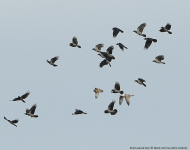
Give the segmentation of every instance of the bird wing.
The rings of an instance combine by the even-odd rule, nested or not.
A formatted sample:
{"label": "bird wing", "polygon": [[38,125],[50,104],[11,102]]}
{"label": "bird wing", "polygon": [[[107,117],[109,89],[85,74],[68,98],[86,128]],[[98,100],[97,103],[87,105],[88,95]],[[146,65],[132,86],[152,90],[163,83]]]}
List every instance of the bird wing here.
{"label": "bird wing", "polygon": [[98,98],[99,94],[99,92],[96,92],[95,94],[95,98]]}
{"label": "bird wing", "polygon": [[5,116],[4,119],[8,121],[8,120]]}
{"label": "bird wing", "polygon": [[13,101],[21,100],[21,99],[18,95],[18,97],[12,100]]}
{"label": "bird wing", "polygon": [[160,61],[164,59],[164,55],[160,55],[155,58]]}
{"label": "bird wing", "polygon": [[103,66],[108,64],[105,58],[100,64],[101,65],[99,65],[101,69]]}
{"label": "bird wing", "polygon": [[119,105],[121,105],[123,101],[123,96],[120,96],[119,99]]}
{"label": "bird wing", "polygon": [[116,37],[119,32],[119,29],[117,28],[113,28],[113,37]]}
{"label": "bird wing", "polygon": [[125,94],[125,99],[129,107],[130,101],[130,95],[129,94]]}
{"label": "bird wing", "polygon": [[16,119],[11,121],[12,123],[16,123],[20,120]]}
{"label": "bird wing", "polygon": [[73,37],[73,39],[72,40],[75,45],[77,45],[78,44],[77,37]]}
{"label": "bird wing", "polygon": [[52,64],[53,63],[60,58],[58,57],[60,56],[55,56],[57,57],[53,57],[51,60]]}
{"label": "bird wing", "polygon": [[148,49],[152,42],[151,40],[146,40],[146,42],[144,48],[144,49]]}
{"label": "bird wing", "polygon": [[112,46],[108,47],[108,48],[106,52],[108,53],[106,54],[112,54],[112,52],[114,48],[115,47]]}
{"label": "bird wing", "polygon": [[120,86],[119,82],[116,82],[115,85],[115,89],[119,91],[120,90]]}
{"label": "bird wing", "polygon": [[100,50],[101,50],[101,48],[105,45],[103,44],[97,44],[95,47]]}
{"label": "bird wing", "polygon": [[172,29],[171,28],[171,24],[167,23],[168,24],[164,27],[168,30]]}
{"label": "bird wing", "polygon": [[108,109],[109,110],[113,110],[113,109],[115,102],[116,101],[113,101],[109,104]]}
{"label": "bird wing", "polygon": [[38,105],[34,104],[29,111],[30,111],[31,114],[34,114],[35,112],[35,110],[37,106]]}
{"label": "bird wing", "polygon": [[23,99],[27,98],[30,93],[29,91],[20,97]]}
{"label": "bird wing", "polygon": [[138,32],[142,33],[144,28],[145,28],[146,24],[147,23],[145,23],[141,24],[137,29],[137,33]]}
{"label": "bird wing", "polygon": [[146,82],[144,79],[140,78],[137,79],[142,82]]}

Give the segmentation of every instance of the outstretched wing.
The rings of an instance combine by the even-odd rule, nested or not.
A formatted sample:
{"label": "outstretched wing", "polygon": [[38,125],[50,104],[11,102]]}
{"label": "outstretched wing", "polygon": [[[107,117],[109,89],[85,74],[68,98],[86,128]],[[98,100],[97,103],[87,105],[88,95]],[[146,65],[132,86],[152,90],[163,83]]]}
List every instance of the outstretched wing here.
{"label": "outstretched wing", "polygon": [[123,101],[123,96],[120,96],[119,99],[119,105],[121,105]]}
{"label": "outstretched wing", "polygon": [[16,119],[11,121],[13,123],[17,123],[19,120],[20,119]]}
{"label": "outstretched wing", "polygon": [[144,48],[144,49],[148,49],[152,42],[152,40],[146,40],[146,42]]}
{"label": "outstretched wing", "polygon": [[78,44],[77,37],[74,36],[72,40],[75,45],[77,45]]}
{"label": "outstretched wing", "polygon": [[160,55],[155,58],[160,61],[164,59],[164,55]]}
{"label": "outstretched wing", "polygon": [[120,86],[119,82],[116,82],[115,85],[115,89],[119,91],[120,90]]}
{"label": "outstretched wing", "polygon": [[140,78],[137,79],[142,82],[146,82],[144,79]]}
{"label": "outstretched wing", "polygon": [[23,99],[27,98],[30,93],[29,91],[20,97]]}
{"label": "outstretched wing", "polygon": [[103,66],[108,64],[108,63],[105,58],[100,64],[101,65],[99,65],[101,69]]}
{"label": "outstretched wing", "polygon": [[129,107],[130,101],[130,95],[129,94],[125,94],[125,99]]}
{"label": "outstretched wing", "polygon": [[142,33],[146,25],[146,23],[141,24],[137,29],[137,33],[138,32]]}
{"label": "outstretched wing", "polygon": [[168,24],[164,27],[168,30],[172,29],[171,28],[171,24],[167,23]]}
{"label": "outstretched wing", "polygon": [[38,105],[34,104],[29,111],[32,115],[33,114],[35,113],[35,110],[37,106]]}
{"label": "outstretched wing", "polygon": [[101,50],[102,47],[104,47],[104,44],[97,44],[95,47],[100,50]]}
{"label": "outstretched wing", "polygon": [[57,56],[51,59],[52,64],[53,63],[60,58],[58,57],[60,56]]}
{"label": "outstretched wing", "polygon": [[108,53],[106,54],[112,54],[112,52],[114,48],[115,47],[112,46],[108,47],[108,48],[106,52]]}
{"label": "outstretched wing", "polygon": [[116,101],[113,101],[109,104],[108,109],[109,110],[113,110],[113,109],[115,102]]}

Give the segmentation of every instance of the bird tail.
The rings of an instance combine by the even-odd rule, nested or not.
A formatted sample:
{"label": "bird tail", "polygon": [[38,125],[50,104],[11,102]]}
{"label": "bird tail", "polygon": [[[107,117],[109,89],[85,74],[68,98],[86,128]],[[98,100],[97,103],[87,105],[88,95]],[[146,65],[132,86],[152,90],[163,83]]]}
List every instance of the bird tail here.
{"label": "bird tail", "polygon": [[144,34],[141,35],[144,37],[146,37],[146,35]]}
{"label": "bird tail", "polygon": [[23,99],[22,101],[25,103],[25,101]]}
{"label": "bird tail", "polygon": [[143,84],[145,87],[147,86],[143,83]]}
{"label": "bird tail", "polygon": [[120,30],[121,33],[124,33],[122,32],[124,31]]}
{"label": "bird tail", "polygon": [[88,113],[83,112],[83,114],[87,114]]}
{"label": "bird tail", "polygon": [[156,39],[152,39],[152,40],[155,44],[157,41]]}
{"label": "bird tail", "polygon": [[79,48],[81,48],[81,46],[79,45],[76,46]]}
{"label": "bird tail", "polygon": [[104,91],[100,89],[100,92],[102,92]]}
{"label": "bird tail", "polygon": [[165,62],[162,62],[162,64],[165,64]]}
{"label": "bird tail", "polygon": [[168,31],[169,34],[172,34],[172,32]]}
{"label": "bird tail", "polygon": [[104,113],[109,113],[108,110],[105,110]]}
{"label": "bird tail", "polygon": [[54,64],[52,65],[55,67],[58,65]]}
{"label": "bird tail", "polygon": [[37,115],[32,116],[35,118],[36,118],[39,116]]}

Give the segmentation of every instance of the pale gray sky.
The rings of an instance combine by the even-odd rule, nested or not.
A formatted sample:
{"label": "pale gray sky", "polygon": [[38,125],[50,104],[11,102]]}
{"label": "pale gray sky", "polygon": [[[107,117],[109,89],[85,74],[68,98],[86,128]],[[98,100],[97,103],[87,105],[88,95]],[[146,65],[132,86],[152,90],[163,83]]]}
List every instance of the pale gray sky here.
{"label": "pale gray sky", "polygon": [[[188,20],[190,1],[165,0],[154,1],[150,0],[138,1],[114,0],[95,1],[79,0],[81,1],[67,0],[62,1],[38,0],[27,1],[21,0],[16,1],[0,0],[0,22],[1,80],[1,100],[0,111],[1,117],[0,122],[1,126],[0,145],[1,150],[18,150],[25,149],[30,150],[37,149],[42,150],[63,149],[76,150],[74,149],[89,150],[118,149],[125,150],[132,146],[185,146],[189,148],[190,123],[189,119],[190,113],[189,108],[190,104],[189,87],[189,57],[190,53],[189,34],[190,21]],[[112,67],[106,66],[100,69],[99,64],[103,59],[91,50],[95,45],[104,42],[103,52],[111,45],[115,46],[112,54],[117,58],[111,62]],[[132,99],[129,107],[125,102],[120,106],[118,100],[120,95],[111,93],[116,81],[120,82],[121,88],[127,93],[135,95]],[[152,44],[148,50],[143,49],[145,42],[144,38],[132,32],[143,22],[147,23],[143,33],[152,38],[156,38],[158,42]],[[117,115],[103,114],[110,102],[115,99],[115,107],[118,111]],[[34,118],[24,115],[26,109],[37,103],[36,113],[40,118]],[[31,92],[25,103],[9,101],[14,98],[27,92]],[[172,35],[157,31],[167,23],[171,23]],[[4,115],[11,120],[19,117],[18,128],[14,127],[3,119]],[[165,65],[153,63],[154,58],[159,55],[165,55]],[[73,36],[77,37],[81,49],[68,46]],[[113,26],[122,29],[125,33],[119,33],[117,37],[113,39],[112,32]],[[56,67],[51,66],[45,61],[59,55]],[[75,116],[71,115],[77,107],[89,114]],[[146,80],[146,88],[134,82],[138,77]],[[93,91],[95,87],[105,90],[95,99]],[[128,49],[122,52],[115,43],[122,42]]]}

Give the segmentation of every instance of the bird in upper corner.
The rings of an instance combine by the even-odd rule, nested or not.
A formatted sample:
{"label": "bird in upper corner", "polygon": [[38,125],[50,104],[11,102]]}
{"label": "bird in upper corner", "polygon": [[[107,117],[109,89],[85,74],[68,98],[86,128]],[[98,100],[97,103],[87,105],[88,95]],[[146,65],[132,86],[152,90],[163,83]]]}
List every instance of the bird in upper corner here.
{"label": "bird in upper corner", "polygon": [[144,48],[144,49],[148,49],[149,47],[152,43],[152,40],[155,44],[157,41],[157,39],[149,38],[144,38],[146,41]]}
{"label": "bird in upper corner", "polygon": [[107,110],[104,111],[104,113],[110,113],[111,115],[115,115],[117,113],[117,109],[115,109],[113,110],[115,102],[115,100],[113,100],[109,105]]}
{"label": "bird in upper corner", "polygon": [[124,50],[124,48],[129,49],[121,43],[120,43],[115,44],[118,45],[123,52]]}
{"label": "bird in upper corner", "polygon": [[88,114],[78,109],[75,109],[75,112],[71,114],[73,115],[84,114]]}
{"label": "bird in upper corner", "polygon": [[96,100],[97,99],[99,95],[100,92],[103,92],[103,90],[96,88],[94,89],[95,95]]}
{"label": "bird in upper corner", "polygon": [[72,40],[72,43],[70,43],[71,48],[72,47],[76,47],[81,48],[80,44],[79,46],[78,43],[77,37],[74,36]]}
{"label": "bird in upper corner", "polygon": [[113,37],[115,38],[119,32],[123,33],[124,32],[120,29],[115,27],[113,29],[112,27],[113,33]]}
{"label": "bird in upper corner", "polygon": [[161,61],[164,60],[164,55],[160,55],[156,57],[155,60],[151,61],[159,64],[164,64],[166,63]]}
{"label": "bird in upper corner", "polygon": [[105,45],[103,44],[98,44],[94,47],[96,48],[91,49],[97,52],[101,52],[101,48]]}
{"label": "bird in upper corner", "polygon": [[120,83],[119,82],[115,82],[114,90],[113,88],[111,91],[111,93],[120,93],[120,95],[122,91],[120,91]]}
{"label": "bird in upper corner", "polygon": [[19,119],[12,120],[12,121],[7,119],[6,117],[3,118],[13,125],[17,127],[18,126],[14,124],[18,123]]}
{"label": "bird in upper corner", "polygon": [[57,57],[53,57],[50,61],[48,60],[46,60],[49,64],[55,67],[58,65],[54,64],[56,60],[57,61],[59,58],[59,56],[55,56]]}
{"label": "bird in upper corner", "polygon": [[36,118],[38,117],[38,115],[34,115],[37,105],[35,104],[31,107],[30,111],[29,109],[26,109],[26,111],[25,115],[26,115]]}
{"label": "bird in upper corner", "polygon": [[147,86],[143,83],[146,82],[144,79],[140,78],[137,78],[139,79],[134,81],[141,85],[144,85],[145,87]]}
{"label": "bird in upper corner", "polygon": [[121,105],[123,101],[123,98],[125,98],[126,102],[128,105],[129,107],[130,103],[130,97],[135,95],[125,94],[122,90],[121,93],[119,94],[121,94],[119,98],[119,104]]}
{"label": "bird in upper corner", "polygon": [[160,27],[162,28],[158,31],[163,32],[169,32],[167,33],[171,34],[173,33],[169,31],[171,28],[171,24],[167,23],[165,27]]}
{"label": "bird in upper corner", "polygon": [[141,36],[146,37],[146,35],[141,33],[143,32],[143,31],[146,25],[146,23],[144,23],[140,25],[137,29],[138,30],[132,31],[134,32]]}
{"label": "bird in upper corner", "polygon": [[19,96],[16,98],[15,98],[12,100],[10,101],[19,101],[20,100],[25,103],[24,99],[25,99],[29,96],[30,92],[29,90],[28,92],[27,92],[21,96]]}

